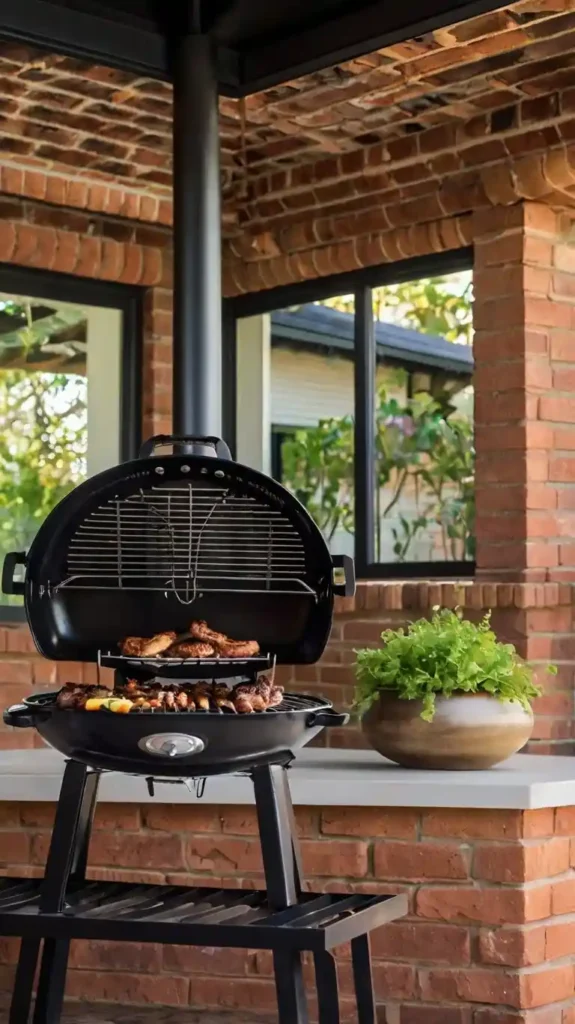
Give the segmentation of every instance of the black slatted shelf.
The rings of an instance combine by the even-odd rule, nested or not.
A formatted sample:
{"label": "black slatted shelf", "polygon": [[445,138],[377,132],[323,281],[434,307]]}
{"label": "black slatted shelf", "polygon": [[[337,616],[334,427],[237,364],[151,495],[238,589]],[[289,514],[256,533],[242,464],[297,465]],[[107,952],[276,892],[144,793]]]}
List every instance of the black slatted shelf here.
{"label": "black slatted shelf", "polygon": [[28,937],[68,938],[105,939],[245,948],[325,951],[405,915],[407,908],[406,895],[386,896],[303,893],[296,905],[279,911],[270,910],[266,893],[262,891],[146,885],[89,881],[70,885],[62,914],[41,914],[39,908],[42,880],[9,878],[0,881],[0,935]]}

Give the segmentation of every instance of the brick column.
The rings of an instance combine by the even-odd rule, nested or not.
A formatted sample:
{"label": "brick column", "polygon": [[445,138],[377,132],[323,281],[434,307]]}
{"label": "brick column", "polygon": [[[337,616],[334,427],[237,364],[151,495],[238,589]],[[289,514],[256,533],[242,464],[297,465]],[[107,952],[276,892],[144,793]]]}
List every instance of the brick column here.
{"label": "brick column", "polygon": [[575,579],[575,342],[575,249],[561,237],[561,218],[548,207],[534,202],[478,213],[475,223],[474,314],[477,533],[477,570],[483,577],[534,581]]}

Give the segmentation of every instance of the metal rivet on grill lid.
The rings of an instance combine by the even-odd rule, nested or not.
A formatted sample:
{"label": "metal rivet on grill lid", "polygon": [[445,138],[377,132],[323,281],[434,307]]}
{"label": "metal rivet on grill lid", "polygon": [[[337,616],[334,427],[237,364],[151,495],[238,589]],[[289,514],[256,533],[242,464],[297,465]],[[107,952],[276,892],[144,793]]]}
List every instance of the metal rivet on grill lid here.
{"label": "metal rivet on grill lid", "polygon": [[163,467],[160,466],[155,468],[155,473],[159,475],[163,475],[165,471]]}

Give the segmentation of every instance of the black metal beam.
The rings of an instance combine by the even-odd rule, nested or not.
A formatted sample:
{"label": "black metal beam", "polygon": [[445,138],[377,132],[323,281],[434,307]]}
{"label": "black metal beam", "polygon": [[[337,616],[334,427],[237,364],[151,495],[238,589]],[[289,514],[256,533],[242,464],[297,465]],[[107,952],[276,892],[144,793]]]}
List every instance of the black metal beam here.
{"label": "black metal beam", "polygon": [[361,575],[364,567],[375,562],[375,484],[376,466],[375,437],[375,376],[376,372],[374,323],[372,290],[368,285],[355,290],[355,359],[354,370],[355,396],[354,433],[355,519],[355,559]]}
{"label": "black metal beam", "polygon": [[[168,36],[150,27],[121,20],[121,14],[114,19],[77,10],[50,0],[0,0],[0,37],[39,47],[42,51],[65,54],[92,63],[109,66],[157,79],[172,80],[171,56]],[[230,50],[219,47],[217,56],[220,90],[223,95],[236,96],[239,91],[239,57]]]}
{"label": "black metal beam", "polygon": [[174,57],[174,112],[173,135],[174,163],[173,193],[174,213],[174,324],[173,355],[173,428],[176,435],[221,436],[222,384],[222,319],[218,91],[213,46],[207,35],[186,34],[178,40]]}
{"label": "black metal beam", "polygon": [[[351,3],[349,12],[328,19],[321,25],[303,30],[288,25],[280,39],[258,38],[240,51],[218,46],[217,71],[220,93],[231,96],[246,95],[436,29],[505,6],[500,0],[433,0],[413,0],[409,5],[391,4],[384,0],[367,4]],[[151,22],[135,21],[112,8],[110,18],[62,6],[55,0],[0,0],[0,37],[38,46],[45,51],[67,54],[91,62],[119,68],[157,79],[172,79],[172,69],[168,30],[164,32]]]}

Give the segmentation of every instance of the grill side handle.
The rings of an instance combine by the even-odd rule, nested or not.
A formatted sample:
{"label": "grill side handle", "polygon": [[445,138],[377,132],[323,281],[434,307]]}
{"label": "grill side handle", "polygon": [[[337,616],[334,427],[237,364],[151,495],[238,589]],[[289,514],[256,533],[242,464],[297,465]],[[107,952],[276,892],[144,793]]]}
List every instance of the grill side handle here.
{"label": "grill side handle", "polygon": [[[348,555],[332,555],[332,561],[334,572],[334,582],[333,591],[335,595],[346,597],[354,597],[356,588],[355,568],[354,559]],[[336,582],[336,579],[343,574],[343,582]]]}
{"label": "grill side handle", "polygon": [[322,710],[311,714],[307,720],[307,724],[310,728],[319,726],[323,727],[342,726],[347,725],[350,719],[350,713],[339,713],[332,710]]}
{"label": "grill side handle", "polygon": [[168,446],[181,447],[185,454],[213,454],[218,458],[231,461],[232,457],[228,445],[220,438],[213,436],[169,435],[155,435],[145,441],[139,451],[138,458],[144,459],[152,456],[156,448]]}
{"label": "grill side handle", "polygon": [[1,585],[3,593],[7,595],[24,595],[25,591],[25,584],[14,579],[15,568],[19,565],[26,565],[27,560],[25,552],[11,552],[5,555],[3,564]]}
{"label": "grill side handle", "polygon": [[34,727],[35,723],[34,715],[31,712],[29,707],[25,704],[15,704],[3,711],[3,720],[5,725],[17,728],[29,728]]}

